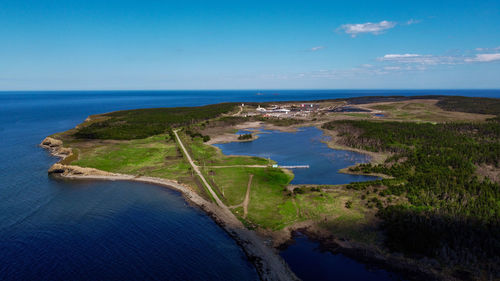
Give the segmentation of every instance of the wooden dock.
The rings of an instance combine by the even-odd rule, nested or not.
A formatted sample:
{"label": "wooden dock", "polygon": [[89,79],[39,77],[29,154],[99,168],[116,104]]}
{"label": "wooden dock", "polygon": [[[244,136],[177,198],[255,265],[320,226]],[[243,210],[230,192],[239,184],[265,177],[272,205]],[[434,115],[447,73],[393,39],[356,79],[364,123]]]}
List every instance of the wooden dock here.
{"label": "wooden dock", "polygon": [[290,169],[303,168],[309,168],[309,165],[291,165],[287,166],[279,166],[279,168],[286,168]]}

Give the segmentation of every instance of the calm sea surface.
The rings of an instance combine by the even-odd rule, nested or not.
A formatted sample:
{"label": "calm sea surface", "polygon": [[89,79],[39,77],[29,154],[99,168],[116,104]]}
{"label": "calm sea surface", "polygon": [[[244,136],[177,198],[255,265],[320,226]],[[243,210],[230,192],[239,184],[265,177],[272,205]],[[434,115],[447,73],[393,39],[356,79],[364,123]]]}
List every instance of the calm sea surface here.
{"label": "calm sea surface", "polygon": [[[0,92],[0,191],[0,280],[254,280],[258,277],[253,267],[231,238],[198,209],[188,206],[178,193],[152,185],[125,182],[69,181],[55,180],[48,177],[46,170],[58,160],[37,146],[46,135],[69,129],[83,121],[88,115],[124,109],[160,107],[191,106],[230,101],[306,100],[371,95],[409,95],[440,94],[500,97],[500,91],[291,91],[261,91],[262,95],[256,95],[257,91],[139,91],[45,92]],[[343,264],[331,263],[334,268]],[[309,245],[299,241],[299,245]]]}

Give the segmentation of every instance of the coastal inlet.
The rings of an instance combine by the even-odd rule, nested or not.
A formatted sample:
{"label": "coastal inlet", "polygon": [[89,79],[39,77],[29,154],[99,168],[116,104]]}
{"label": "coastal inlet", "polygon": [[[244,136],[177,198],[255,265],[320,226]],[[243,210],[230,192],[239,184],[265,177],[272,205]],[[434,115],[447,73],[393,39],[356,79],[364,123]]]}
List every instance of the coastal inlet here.
{"label": "coastal inlet", "polygon": [[347,184],[351,182],[374,180],[378,178],[371,176],[346,174],[338,172],[341,169],[360,163],[368,163],[370,160],[370,156],[352,151],[338,150],[329,148],[325,142],[329,138],[324,136],[322,131],[314,127],[299,128],[296,132],[287,132],[260,130],[258,132],[259,137],[255,140],[247,142],[233,142],[229,143],[215,144],[225,155],[243,155],[256,156],[272,160],[277,162],[279,166],[285,166],[308,165],[310,168],[303,168],[293,169],[294,177],[291,184],[315,184],[324,185]]}

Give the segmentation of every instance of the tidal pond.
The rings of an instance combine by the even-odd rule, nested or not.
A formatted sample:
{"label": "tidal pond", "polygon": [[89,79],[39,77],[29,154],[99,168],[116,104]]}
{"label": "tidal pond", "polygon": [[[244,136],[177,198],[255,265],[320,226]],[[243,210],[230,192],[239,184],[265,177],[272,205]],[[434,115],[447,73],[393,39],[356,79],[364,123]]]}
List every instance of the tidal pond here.
{"label": "tidal pond", "polygon": [[328,139],[319,128],[312,127],[299,128],[297,132],[283,132],[277,131],[259,130],[258,139],[247,142],[234,142],[230,143],[216,144],[222,151],[225,155],[243,155],[256,156],[270,159],[275,161],[281,166],[309,165],[309,168],[302,168],[292,169],[295,176],[290,184],[326,184],[330,185],[339,184],[344,184],[352,182],[373,180],[378,178],[372,176],[344,174],[338,172],[340,169],[360,163],[366,163],[370,161],[370,157],[367,155],[350,151],[331,149],[325,143]]}
{"label": "tidal pond", "polygon": [[355,281],[363,281],[367,280],[374,281],[388,281],[403,280],[399,275],[379,268],[374,266],[363,264],[340,253],[333,253],[322,248],[319,242],[313,241],[306,236],[300,233],[295,233],[294,238],[294,243],[279,253],[286,261],[297,276],[303,280],[325,281],[330,280]]}

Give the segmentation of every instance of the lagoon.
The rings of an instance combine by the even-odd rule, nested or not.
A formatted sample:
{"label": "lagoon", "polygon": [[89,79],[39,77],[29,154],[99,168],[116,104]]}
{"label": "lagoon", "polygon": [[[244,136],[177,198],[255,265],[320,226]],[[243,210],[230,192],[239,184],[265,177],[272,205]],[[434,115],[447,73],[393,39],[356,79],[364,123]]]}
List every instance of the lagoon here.
{"label": "lagoon", "polygon": [[334,253],[322,248],[320,243],[312,240],[300,233],[294,233],[294,243],[283,250],[280,254],[294,271],[297,276],[303,280],[325,281],[332,280],[355,281],[363,281],[367,280],[374,281],[390,281],[403,280],[399,275],[376,267],[360,263],[340,253]]}
{"label": "lagoon", "polygon": [[285,132],[264,130],[260,129],[258,134],[258,138],[252,141],[215,144],[225,155],[243,155],[256,156],[270,159],[276,161],[280,166],[303,165],[309,165],[309,168],[304,168],[292,169],[295,176],[290,184],[322,184],[327,185],[346,184],[352,182],[372,180],[377,179],[377,177],[361,175],[355,175],[339,173],[340,169],[360,163],[366,163],[370,161],[370,157],[364,154],[350,151],[332,149],[324,142],[328,140],[320,129],[313,127],[300,128],[295,132]]}

